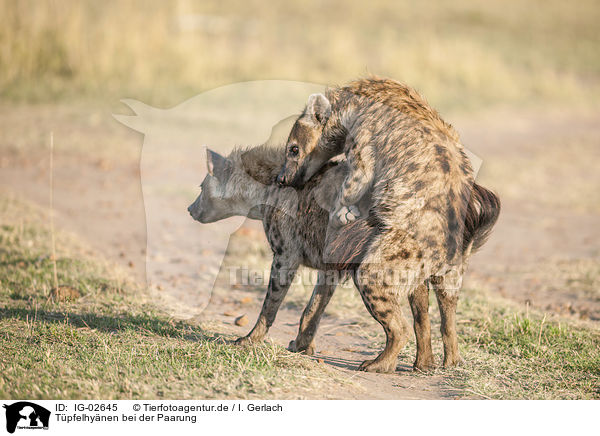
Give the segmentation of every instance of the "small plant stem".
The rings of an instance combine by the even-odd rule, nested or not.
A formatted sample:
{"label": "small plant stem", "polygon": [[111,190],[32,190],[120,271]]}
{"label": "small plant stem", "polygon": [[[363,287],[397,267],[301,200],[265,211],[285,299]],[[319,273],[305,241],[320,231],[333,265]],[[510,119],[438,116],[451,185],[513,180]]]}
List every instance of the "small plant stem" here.
{"label": "small plant stem", "polygon": [[58,289],[57,268],[56,256],[55,243],[54,220],[53,201],[53,154],[54,148],[53,131],[50,134],[50,199],[50,220],[51,242],[52,255],[53,269],[53,277],[54,289],[57,290]]}

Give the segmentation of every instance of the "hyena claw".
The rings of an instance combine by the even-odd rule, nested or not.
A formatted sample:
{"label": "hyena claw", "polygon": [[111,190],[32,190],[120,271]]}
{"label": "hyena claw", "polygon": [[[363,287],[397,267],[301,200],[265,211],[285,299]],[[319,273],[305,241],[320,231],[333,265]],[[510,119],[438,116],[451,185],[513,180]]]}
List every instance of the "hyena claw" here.
{"label": "hyena claw", "polygon": [[341,208],[334,212],[333,216],[339,225],[346,225],[351,222],[355,221],[356,219],[360,217],[360,211],[356,206],[352,205],[350,206],[342,206]]}

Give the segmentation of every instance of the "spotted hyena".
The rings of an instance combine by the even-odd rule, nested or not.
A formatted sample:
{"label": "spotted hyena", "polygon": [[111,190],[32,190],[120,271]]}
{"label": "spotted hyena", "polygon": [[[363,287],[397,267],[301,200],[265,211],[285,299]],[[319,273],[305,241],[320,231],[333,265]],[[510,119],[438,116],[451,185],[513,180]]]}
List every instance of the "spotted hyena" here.
{"label": "spotted hyena", "polygon": [[[444,366],[452,366],[460,362],[455,327],[455,315],[459,289],[467,260],[472,250],[473,241],[465,237],[465,220],[469,220],[469,203],[475,192],[472,167],[456,132],[411,88],[390,79],[369,78],[355,81],[346,86],[327,90],[325,94],[311,95],[304,111],[294,124],[287,141],[286,164],[278,176],[279,184],[298,187],[303,185],[333,156],[345,154],[349,169],[330,215],[331,222],[338,226],[355,220],[360,214],[355,205],[370,190],[372,198],[367,221],[381,230],[370,245],[356,272],[356,283],[369,311],[382,326],[387,336],[386,347],[375,360],[364,362],[361,368],[368,371],[389,372],[395,368],[397,355],[408,339],[407,328],[400,307],[401,297],[408,293],[414,310],[425,304],[425,287],[434,288],[441,308],[444,349]],[[488,191],[495,210],[489,229],[495,221],[499,208],[499,200]],[[432,355],[420,353],[426,360],[416,364],[428,368],[432,363]],[[381,279],[391,274],[402,279],[393,281]]]}
{"label": "spotted hyena", "polygon": [[[338,280],[346,275],[354,276],[369,246],[378,236],[381,230],[363,217],[342,228],[328,231],[329,206],[335,199],[338,187],[349,172],[345,162],[329,162],[315,173],[309,182],[299,189],[282,189],[274,182],[284,163],[283,148],[261,146],[250,149],[236,149],[226,158],[209,150],[208,157],[208,174],[202,184],[202,193],[188,209],[193,218],[204,223],[213,222],[234,215],[241,215],[262,221],[273,255],[270,280],[262,309],[256,324],[250,333],[236,341],[241,344],[261,341],[274,321],[278,309],[288,289],[298,265],[304,265],[319,270],[318,281],[311,298],[303,313],[297,338],[289,344],[292,351],[303,351],[310,354],[314,351],[314,338],[321,316],[335,289]],[[429,328],[427,288],[422,287],[410,295],[418,349],[415,368],[428,369],[421,363],[432,362]],[[471,219],[465,228],[465,238],[479,245],[485,237],[494,206],[484,188],[478,187],[469,207]],[[330,259],[338,259],[335,263],[325,263],[323,251],[328,242],[330,246]],[[366,206],[371,201],[368,195],[358,204],[366,217],[368,213]]]}

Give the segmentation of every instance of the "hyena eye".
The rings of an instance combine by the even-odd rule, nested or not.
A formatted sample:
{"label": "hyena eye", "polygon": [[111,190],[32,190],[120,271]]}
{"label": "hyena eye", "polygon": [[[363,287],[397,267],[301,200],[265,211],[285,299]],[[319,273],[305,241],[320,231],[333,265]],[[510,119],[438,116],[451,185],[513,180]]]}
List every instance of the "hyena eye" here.
{"label": "hyena eye", "polygon": [[296,145],[292,145],[289,150],[290,155],[293,156],[297,156],[299,152],[299,147]]}

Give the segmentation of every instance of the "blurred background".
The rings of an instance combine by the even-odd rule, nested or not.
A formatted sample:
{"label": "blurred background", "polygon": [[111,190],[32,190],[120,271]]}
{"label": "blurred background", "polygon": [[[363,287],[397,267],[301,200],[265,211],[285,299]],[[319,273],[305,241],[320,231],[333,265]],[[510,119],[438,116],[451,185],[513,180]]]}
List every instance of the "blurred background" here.
{"label": "blurred background", "polygon": [[[111,113],[131,114],[119,99],[131,98],[159,108],[169,108],[206,91],[237,82],[271,79],[336,85],[371,73],[400,80],[417,89],[459,131],[465,145],[484,161],[478,181],[499,193],[504,209],[491,241],[473,260],[467,286],[486,288],[520,303],[580,318],[600,319],[600,264],[598,220],[600,216],[600,125],[597,114],[600,92],[600,4],[593,0],[567,2],[559,0],[342,2],[305,0],[301,2],[209,1],[99,1],[0,0],[0,179],[2,189],[47,208],[48,202],[49,132],[55,132],[55,202],[57,226],[82,235],[90,244],[143,279],[146,242],[145,216],[139,177],[142,136],[113,120]],[[191,201],[198,192],[193,185],[183,200]],[[243,249],[238,256],[249,258]]]}
{"label": "blurred background", "polygon": [[112,1],[40,1],[0,0],[0,97],[13,102],[46,102],[87,99],[112,102],[125,96],[168,107],[210,88],[235,82],[262,79],[284,79],[337,85],[370,72],[402,80],[421,91],[441,111],[487,109],[493,106],[556,106],[589,105],[596,102],[600,88],[599,9],[597,1],[584,0],[573,3],[555,0],[384,2],[305,1],[280,3],[248,1]]}

